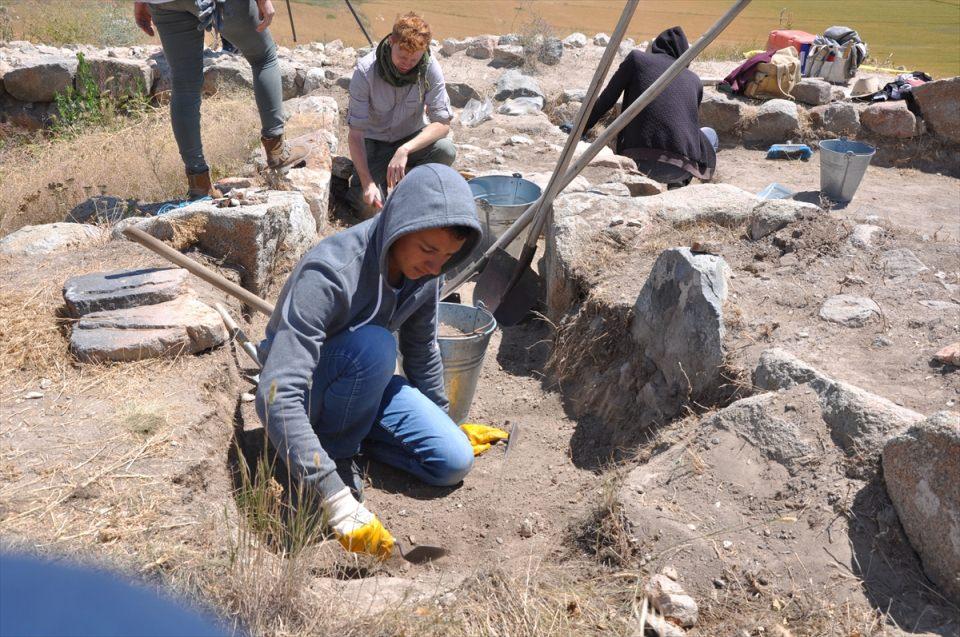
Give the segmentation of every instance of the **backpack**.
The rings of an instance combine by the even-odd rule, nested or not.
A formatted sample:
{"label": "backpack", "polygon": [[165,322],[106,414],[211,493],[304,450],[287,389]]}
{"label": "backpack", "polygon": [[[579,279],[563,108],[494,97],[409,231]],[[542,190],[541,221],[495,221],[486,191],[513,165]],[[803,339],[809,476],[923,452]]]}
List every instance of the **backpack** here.
{"label": "backpack", "polygon": [[791,46],[775,51],[769,62],[761,62],[756,65],[753,76],[747,83],[743,91],[744,95],[754,98],[780,98],[793,100],[792,91],[800,79],[800,62],[798,54],[795,48]]}

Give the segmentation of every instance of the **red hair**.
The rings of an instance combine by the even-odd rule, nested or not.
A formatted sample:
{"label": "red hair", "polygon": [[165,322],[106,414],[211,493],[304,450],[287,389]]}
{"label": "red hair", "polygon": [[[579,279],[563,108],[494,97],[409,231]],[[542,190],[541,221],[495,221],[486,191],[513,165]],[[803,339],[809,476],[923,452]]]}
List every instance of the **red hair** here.
{"label": "red hair", "polygon": [[431,31],[429,25],[416,13],[410,12],[399,17],[394,24],[391,35],[392,43],[409,52],[414,53],[427,50],[431,41]]}

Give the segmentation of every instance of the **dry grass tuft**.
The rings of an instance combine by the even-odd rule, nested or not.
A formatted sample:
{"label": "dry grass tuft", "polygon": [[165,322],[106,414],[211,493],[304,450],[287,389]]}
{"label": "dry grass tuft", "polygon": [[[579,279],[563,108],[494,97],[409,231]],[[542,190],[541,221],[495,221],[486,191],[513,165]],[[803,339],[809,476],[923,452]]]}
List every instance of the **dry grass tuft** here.
{"label": "dry grass tuft", "polygon": [[50,376],[70,365],[71,357],[67,351],[63,331],[71,319],[60,318],[58,310],[62,304],[59,288],[51,286],[45,281],[40,281],[31,290],[8,286],[0,286],[0,373],[7,377],[19,370]]}
{"label": "dry grass tuft", "polygon": [[596,557],[600,562],[609,566],[625,567],[634,563],[639,554],[639,546],[631,531],[630,523],[620,501],[619,493],[626,471],[625,466],[615,467],[607,471],[604,477],[601,490],[601,497],[593,513],[582,527],[575,532],[577,543]]}
{"label": "dry grass tuft", "polygon": [[[5,234],[27,225],[62,221],[74,206],[94,195],[109,194],[148,201],[161,201],[182,196],[186,189],[184,171],[173,136],[167,109],[159,109],[134,121],[124,122],[124,126],[91,129],[69,138],[37,138],[31,143],[12,146],[0,152],[0,180],[5,186],[0,192],[0,233]],[[202,112],[204,150],[215,176],[233,173],[242,166],[258,139],[260,125],[252,95],[245,91],[204,100]]]}

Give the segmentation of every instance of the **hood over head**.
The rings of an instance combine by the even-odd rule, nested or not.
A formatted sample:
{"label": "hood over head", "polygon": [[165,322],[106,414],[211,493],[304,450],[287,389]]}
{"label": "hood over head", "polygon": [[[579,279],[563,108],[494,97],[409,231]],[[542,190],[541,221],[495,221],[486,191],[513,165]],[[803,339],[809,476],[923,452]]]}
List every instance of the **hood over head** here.
{"label": "hood over head", "polygon": [[401,236],[421,230],[441,227],[460,226],[469,228],[470,232],[461,249],[444,264],[443,273],[447,272],[467,259],[480,242],[482,233],[472,192],[464,179],[458,172],[446,165],[433,163],[421,165],[408,172],[389,196],[378,217],[374,246],[377,251],[380,271],[384,276],[387,271],[387,260],[390,246]]}
{"label": "hood over head", "polygon": [[666,30],[659,34],[650,47],[649,52],[656,54],[666,54],[676,59],[689,49],[689,44],[686,36],[683,30],[679,25]]}

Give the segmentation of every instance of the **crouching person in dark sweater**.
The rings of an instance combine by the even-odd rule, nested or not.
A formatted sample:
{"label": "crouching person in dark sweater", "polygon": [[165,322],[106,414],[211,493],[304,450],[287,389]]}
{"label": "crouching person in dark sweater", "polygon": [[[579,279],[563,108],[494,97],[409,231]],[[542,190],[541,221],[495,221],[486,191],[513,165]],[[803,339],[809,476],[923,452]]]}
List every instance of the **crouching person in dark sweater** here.
{"label": "crouching person in dark sweater", "polygon": [[[718,137],[713,129],[699,127],[698,109],[703,96],[700,78],[689,69],[685,69],[619,133],[616,144],[617,153],[634,159],[640,171],[651,178],[674,187],[687,185],[693,177],[709,181],[715,172]],[[628,54],[596,101],[586,125],[588,130],[598,123],[623,94],[622,110],[626,109],[667,70],[669,66],[690,47],[681,27],[673,27],[660,34],[646,52],[635,50]]]}
{"label": "crouching person in dark sweater", "polygon": [[[255,405],[271,442],[306,495],[320,501],[326,521],[347,550],[389,557],[395,540],[362,502],[362,482],[353,457],[359,452],[407,472],[432,485],[446,486],[459,483],[472,467],[474,455],[470,440],[447,415],[448,402],[443,385],[443,367],[437,342],[440,275],[467,258],[482,236],[471,191],[459,173],[442,164],[427,164],[413,169],[399,184],[377,216],[320,242],[303,257],[284,286],[259,350],[263,365]],[[394,375],[399,344],[405,377]]]}

